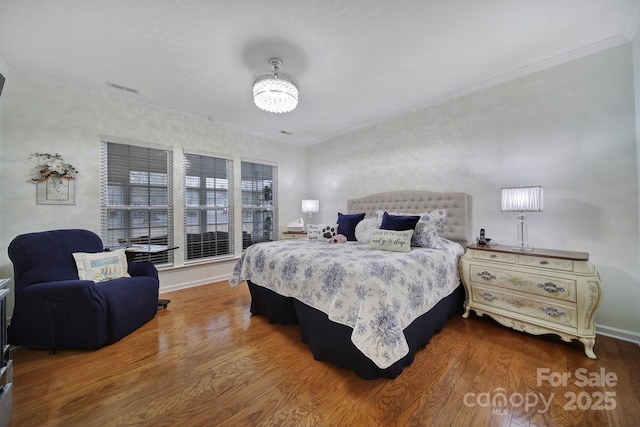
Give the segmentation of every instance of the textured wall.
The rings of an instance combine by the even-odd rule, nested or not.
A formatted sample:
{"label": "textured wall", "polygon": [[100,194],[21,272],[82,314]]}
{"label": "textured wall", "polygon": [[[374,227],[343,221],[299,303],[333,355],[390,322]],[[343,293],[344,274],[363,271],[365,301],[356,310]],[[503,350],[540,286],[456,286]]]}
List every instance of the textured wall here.
{"label": "textured wall", "polygon": [[529,242],[538,247],[589,252],[602,277],[604,300],[595,320],[600,324],[640,333],[640,275],[638,189],[632,51],[629,43],[433,106],[311,147],[308,152],[309,197],[319,198],[321,210],[316,221],[335,222],[336,212],[346,210],[346,199],[380,191],[415,189],[469,192],[473,199],[473,235],[485,227],[488,236],[503,244],[513,244],[516,240],[516,214],[500,212],[500,187],[543,184],[545,193],[544,213],[529,213]]}
{"label": "textured wall", "polygon": [[[473,198],[473,235],[483,226],[498,243],[515,243],[515,214],[499,212],[499,191],[502,186],[537,184],[545,186],[545,211],[529,214],[529,240],[535,246],[589,252],[603,279],[604,300],[596,319],[599,324],[640,333],[640,279],[638,175],[632,47],[630,43],[462,97],[304,149],[257,138],[204,121],[150,107],[9,75],[0,102],[0,243],[4,248],[15,235],[27,231],[76,226],[99,231],[99,136],[103,134],[174,146],[178,152],[185,147],[229,155],[277,162],[280,168],[281,227],[298,216],[301,198],[319,198],[321,213],[314,215],[314,222],[335,220],[337,211],[346,211],[346,199],[379,191],[410,189],[469,192]],[[35,187],[28,181],[30,165],[24,157],[35,151],[60,153],[80,170],[76,206],[44,206],[35,204]],[[214,267],[178,269],[162,274],[164,288],[198,283],[229,273],[231,263]],[[0,277],[11,276],[11,266],[5,251],[0,252]]]}
{"label": "textured wall", "polygon": [[[183,147],[233,157],[239,172],[240,159],[259,160],[277,163],[279,167],[279,194],[281,205],[281,226],[286,226],[287,219],[300,217],[299,206],[300,200],[305,197],[306,157],[305,149],[259,138],[217,125],[209,121],[115,98],[16,76],[8,76],[2,96],[0,178],[0,244],[5,250],[0,251],[0,277],[12,277],[12,266],[5,249],[12,238],[21,233],[59,228],[78,227],[100,232],[100,134],[174,147],[174,183],[179,188],[182,184],[180,167]],[[77,204],[73,206],[47,205],[35,205],[35,184],[29,182],[32,165],[25,157],[34,152],[59,153],[79,170],[77,181]],[[161,274],[161,288],[205,283],[230,273],[234,263],[223,263],[201,267],[186,267]],[[176,215],[175,229],[181,234],[181,215]],[[181,196],[175,199],[176,209],[182,209]],[[176,260],[183,259],[177,251]],[[178,188],[174,194],[182,195]]]}

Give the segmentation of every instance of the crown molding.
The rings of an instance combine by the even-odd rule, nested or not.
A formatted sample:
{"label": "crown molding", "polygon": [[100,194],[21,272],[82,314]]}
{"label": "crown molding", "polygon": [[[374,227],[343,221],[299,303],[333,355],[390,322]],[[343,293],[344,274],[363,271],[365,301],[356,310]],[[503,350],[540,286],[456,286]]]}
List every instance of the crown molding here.
{"label": "crown molding", "polygon": [[631,18],[627,26],[622,33],[622,36],[626,37],[628,40],[633,41],[637,33],[640,28],[640,2],[636,6],[636,10],[634,15]]}
{"label": "crown molding", "polygon": [[416,109],[421,109],[488,88],[500,85],[531,74],[558,66],[575,60],[581,58],[595,54],[630,42],[631,40],[622,35],[618,35],[613,37],[564,53],[530,65],[509,71],[446,94]]}
{"label": "crown molding", "polygon": [[492,87],[500,85],[528,75],[564,64],[580,58],[595,54],[630,42],[632,40],[623,35],[617,35],[607,39],[558,55],[536,63],[500,74],[447,93],[421,104],[385,117],[379,117],[374,120],[368,121],[328,136],[309,141],[305,145],[309,146],[324,142],[354,132],[374,126],[424,109]]}

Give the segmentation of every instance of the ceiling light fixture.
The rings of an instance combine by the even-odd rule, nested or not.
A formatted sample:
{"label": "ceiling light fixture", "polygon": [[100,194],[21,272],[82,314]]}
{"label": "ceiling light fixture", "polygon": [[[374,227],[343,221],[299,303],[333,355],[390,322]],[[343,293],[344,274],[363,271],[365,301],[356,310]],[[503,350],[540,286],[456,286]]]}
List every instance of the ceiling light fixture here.
{"label": "ceiling light fixture", "polygon": [[279,72],[284,62],[279,58],[270,58],[268,62],[274,72],[258,74],[253,77],[252,82],[253,94],[255,105],[264,111],[276,113],[284,113],[289,112],[296,108],[298,103],[299,83],[294,77],[284,72]]}

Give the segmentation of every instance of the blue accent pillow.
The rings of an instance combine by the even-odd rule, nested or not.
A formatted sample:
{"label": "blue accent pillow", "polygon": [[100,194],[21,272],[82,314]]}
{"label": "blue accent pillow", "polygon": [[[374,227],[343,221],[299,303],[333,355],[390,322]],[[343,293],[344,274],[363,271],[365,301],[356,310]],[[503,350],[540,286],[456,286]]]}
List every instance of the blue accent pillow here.
{"label": "blue accent pillow", "polygon": [[381,229],[400,231],[409,230],[414,230],[417,224],[420,219],[420,216],[391,215],[384,211],[382,222],[380,228]]}
{"label": "blue accent pillow", "polygon": [[338,213],[338,218],[337,222],[338,226],[338,233],[344,235],[348,241],[357,241],[355,234],[355,228],[358,223],[365,217],[365,213],[351,214],[346,214]]}

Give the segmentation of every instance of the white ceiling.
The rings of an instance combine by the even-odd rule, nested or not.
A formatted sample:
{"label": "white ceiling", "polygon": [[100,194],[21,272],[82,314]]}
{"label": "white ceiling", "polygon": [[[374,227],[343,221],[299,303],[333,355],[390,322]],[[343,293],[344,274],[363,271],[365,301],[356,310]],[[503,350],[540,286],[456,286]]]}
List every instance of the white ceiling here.
{"label": "white ceiling", "polygon": [[[0,58],[11,73],[51,80],[142,102],[200,117],[250,133],[300,145],[309,145],[423,107],[438,101],[630,40],[640,23],[640,0],[160,0],[0,0]],[[295,76],[301,84],[299,107],[291,113],[277,115],[265,112],[252,105],[250,81],[255,73],[270,71],[266,60],[274,55],[284,60],[283,70]],[[137,95],[107,86],[108,82],[138,90]]]}

